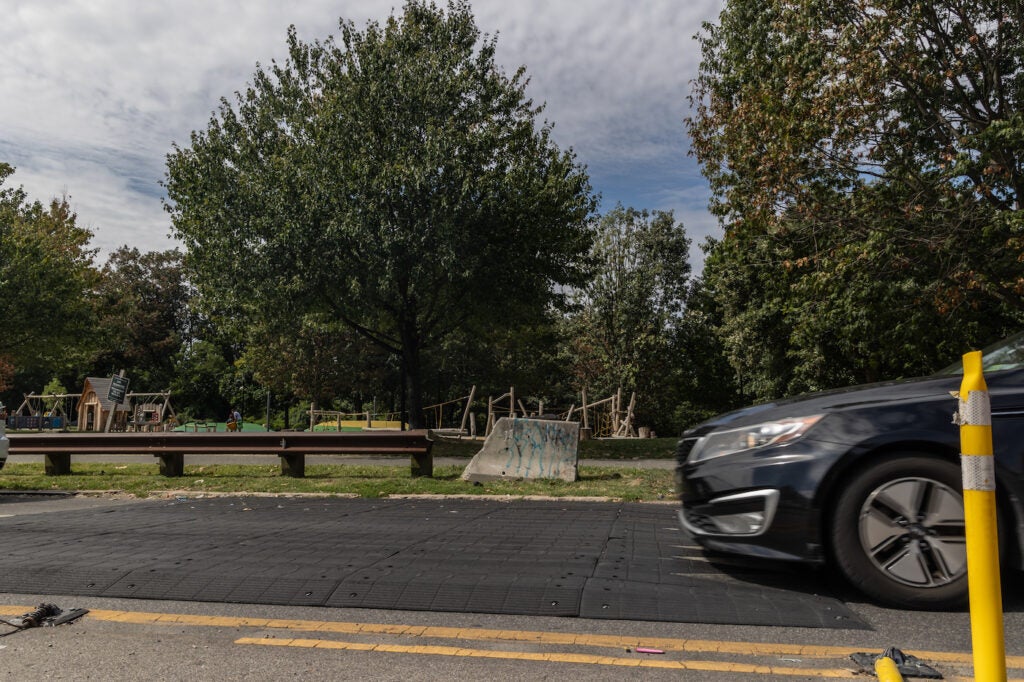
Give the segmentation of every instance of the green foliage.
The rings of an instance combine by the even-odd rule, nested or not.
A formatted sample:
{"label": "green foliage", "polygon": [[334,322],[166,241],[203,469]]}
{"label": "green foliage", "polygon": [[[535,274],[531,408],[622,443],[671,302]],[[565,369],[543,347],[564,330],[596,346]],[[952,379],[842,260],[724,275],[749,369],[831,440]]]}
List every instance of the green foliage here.
{"label": "green foliage", "polygon": [[225,415],[233,396],[223,391],[223,382],[230,382],[234,374],[232,365],[225,357],[223,350],[211,341],[199,340],[184,346],[176,358],[176,375],[171,387],[175,403],[193,416],[206,419]]}
{"label": "green foliage", "polygon": [[[558,319],[553,310],[538,311],[530,318],[526,309],[511,317],[507,324],[496,324],[489,320],[468,320],[450,335],[438,349],[429,351],[428,362],[436,371],[425,375],[426,395],[434,395],[436,404],[468,393],[470,386],[477,386],[477,415],[486,416],[486,396],[498,396],[507,392],[510,386],[515,386],[516,394],[533,407],[539,400],[548,406],[561,406],[565,409],[578,398],[579,386],[572,378],[558,351],[566,342],[560,332]],[[516,305],[514,301],[502,301],[502,306]]]}
{"label": "green foliage", "polygon": [[[41,394],[44,395],[58,395],[67,394],[68,392],[66,388],[59,378],[53,377],[43,388]],[[57,399],[47,399],[43,401],[45,409],[48,410],[52,409],[57,402]]]}
{"label": "green foliage", "polygon": [[652,359],[665,352],[670,329],[683,309],[690,269],[688,258],[689,243],[681,224],[676,223],[671,212],[650,212],[624,208],[620,205],[601,218],[590,256],[596,264],[593,278],[575,292],[574,301],[581,311],[569,322],[577,378],[585,386],[603,392],[636,386]]}
{"label": "green foliage", "polygon": [[709,341],[698,310],[689,310],[687,300],[690,295],[689,239],[671,212],[637,210],[619,205],[600,219],[591,253],[595,273],[588,283],[572,292],[577,311],[566,319],[564,334],[567,340],[565,360],[577,385],[586,388],[590,396],[607,396],[620,389],[637,392],[637,424],[653,427],[658,433],[677,433],[683,426],[721,406],[717,398],[704,400],[708,389],[697,385],[697,365],[713,367],[718,344],[692,343],[700,336]]}
{"label": "green foliage", "polygon": [[743,402],[723,345],[715,333],[722,321],[722,312],[715,299],[707,290],[702,279],[691,282],[686,308],[673,331],[672,352],[664,381],[667,390],[663,399],[665,415],[671,415],[671,430],[661,427],[660,435],[679,434],[687,428],[715,415],[741,406]]}
{"label": "green foliage", "polygon": [[[94,251],[89,248],[92,232],[77,226],[67,198],[54,199],[47,207],[37,201],[31,203],[22,188],[2,187],[15,170],[10,165],[0,162],[0,319],[4,322],[0,338],[0,391],[12,388],[16,374],[34,373],[38,370],[49,376],[75,366],[90,349],[95,312],[90,294],[94,289],[97,275],[92,263]],[[24,391],[39,390],[37,385]]]}
{"label": "green foliage", "polygon": [[[341,42],[301,43],[293,27],[288,34],[289,58],[255,73],[251,85],[231,103],[225,99],[205,130],[193,133],[188,147],[177,147],[168,157],[166,183],[175,232],[185,245],[189,266],[205,310],[216,323],[235,328],[245,340],[303,326],[307,320],[340,322],[400,360],[410,379],[409,414],[419,419],[423,350],[437,347],[467,320],[508,322],[519,306],[503,306],[508,299],[540,309],[559,300],[558,286],[579,283],[589,238],[587,221],[595,205],[584,169],[551,141],[549,126],[536,124],[540,110],[526,98],[524,69],[507,76],[494,63],[496,40],[480,36],[467,2],[450,2],[447,13],[430,4],[413,0],[383,25],[372,22],[361,32],[350,22],[340,22]],[[280,376],[270,368],[259,366],[256,372]]]}
{"label": "green foliage", "polygon": [[297,321],[296,326],[289,330],[273,330],[255,326],[244,356],[248,365],[254,368],[254,380],[276,392],[293,394],[298,398],[328,405],[334,398],[352,397],[357,404],[352,409],[360,410],[363,396],[371,396],[388,392],[389,358],[383,351],[342,323],[320,315],[307,314]]}
{"label": "green foliage", "polygon": [[688,122],[694,149],[714,192],[713,208],[726,228],[726,238],[711,245],[704,280],[724,312],[719,330],[746,395],[764,399],[798,391],[932,371],[971,346],[980,346],[1018,327],[1024,317],[1020,199],[1024,183],[1024,103],[1020,83],[1024,45],[1020,8],[1014,3],[912,2],[908,0],[802,0],[794,3],[730,0],[717,25],[707,25],[700,36],[703,59],[693,98],[697,113]]}
{"label": "green foliage", "polygon": [[186,339],[190,337],[192,327],[188,310],[190,291],[185,281],[181,254],[176,250],[142,253],[137,249],[124,246],[112,252],[102,270],[98,290],[100,305],[98,330],[100,334],[101,349],[91,362],[104,375],[125,369],[135,391],[166,391],[176,379],[175,358]]}
{"label": "green foliage", "polygon": [[[66,388],[59,378],[54,377],[42,388],[42,394],[47,395],[53,395],[66,394],[67,390]],[[47,407],[51,407],[53,406],[48,404]]]}

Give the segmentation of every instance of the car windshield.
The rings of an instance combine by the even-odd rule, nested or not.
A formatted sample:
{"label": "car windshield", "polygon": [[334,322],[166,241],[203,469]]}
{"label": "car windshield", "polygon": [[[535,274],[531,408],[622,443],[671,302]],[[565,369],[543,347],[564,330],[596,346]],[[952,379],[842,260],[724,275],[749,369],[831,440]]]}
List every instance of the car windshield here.
{"label": "car windshield", "polygon": [[[990,372],[1011,369],[1018,369],[1024,367],[1024,331],[987,347],[982,351],[983,363],[983,371]],[[962,374],[963,370],[962,360],[957,362],[941,370],[938,374],[949,375],[955,375]]]}

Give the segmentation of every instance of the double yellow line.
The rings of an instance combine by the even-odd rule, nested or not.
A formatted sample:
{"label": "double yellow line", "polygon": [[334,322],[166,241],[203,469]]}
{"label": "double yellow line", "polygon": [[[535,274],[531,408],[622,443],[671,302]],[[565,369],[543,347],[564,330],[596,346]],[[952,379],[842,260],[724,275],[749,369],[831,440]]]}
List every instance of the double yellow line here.
{"label": "double yellow line", "polygon": [[[290,647],[324,650],[369,651],[387,653],[515,660],[594,665],[718,672],[736,674],[759,674],[776,677],[793,676],[832,678],[863,678],[849,659],[850,654],[873,650],[871,646],[853,647],[800,644],[782,644],[654,637],[646,638],[582,633],[442,627],[417,625],[215,616],[128,611],[90,610],[86,618],[114,623],[262,629],[294,633],[315,633],[318,637],[242,637],[233,641],[240,645]],[[588,653],[558,651],[512,651],[463,646],[447,646],[432,644],[404,644],[381,641],[342,641],[328,636],[353,635],[365,640],[395,637],[466,642],[523,643],[535,649],[543,647],[586,648]],[[908,651],[931,665],[946,663],[961,669],[970,668],[972,655],[964,652]],[[780,664],[761,664],[730,660],[696,660],[680,656],[698,654],[713,658],[777,658]],[[0,606],[0,614],[15,616],[30,611],[32,607]],[[1024,656],[1010,656],[1005,661],[1010,668],[1024,669]],[[666,656],[636,653],[638,646],[663,651]],[[591,653],[595,650],[609,650],[607,654]]]}

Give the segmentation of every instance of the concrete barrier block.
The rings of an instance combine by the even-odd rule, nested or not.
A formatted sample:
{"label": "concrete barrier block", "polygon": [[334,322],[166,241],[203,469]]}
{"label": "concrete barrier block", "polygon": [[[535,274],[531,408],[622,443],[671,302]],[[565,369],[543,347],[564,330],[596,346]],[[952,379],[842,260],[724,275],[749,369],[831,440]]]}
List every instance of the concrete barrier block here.
{"label": "concrete barrier block", "polygon": [[478,482],[505,479],[558,479],[574,482],[578,477],[578,459],[580,428],[577,422],[556,421],[536,419],[500,418],[481,449],[469,463],[462,475],[463,480]]}

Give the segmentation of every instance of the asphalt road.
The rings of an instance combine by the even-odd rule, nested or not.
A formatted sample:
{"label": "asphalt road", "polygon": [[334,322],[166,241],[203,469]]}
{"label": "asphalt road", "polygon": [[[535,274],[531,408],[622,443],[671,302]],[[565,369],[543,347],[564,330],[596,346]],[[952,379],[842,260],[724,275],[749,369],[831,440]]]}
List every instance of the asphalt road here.
{"label": "asphalt road", "polygon": [[[572,506],[519,502],[502,506],[397,500],[379,507],[274,499],[158,500],[0,495],[0,617],[11,619],[46,601],[65,609],[84,607],[91,612],[71,624],[18,630],[0,625],[0,668],[8,678],[125,680],[434,679],[615,679],[759,680],[862,676],[849,653],[880,652],[891,645],[919,656],[950,680],[971,676],[969,613],[906,613],[869,605],[824,574],[773,565],[753,565],[705,555],[669,524],[671,508],[664,505]],[[502,544],[519,543],[503,565],[518,572],[523,595],[537,594],[528,575],[541,575],[557,560],[573,561],[572,552],[589,553],[595,565],[587,579],[600,587],[604,569],[617,571],[621,585],[648,584],[651,594],[625,591],[638,602],[656,593],[658,598],[632,609],[642,617],[616,618],[518,613],[537,601],[505,600],[506,612],[354,608],[325,599],[315,606],[211,598],[202,586],[288,584],[352,562],[361,564],[347,577],[337,574],[338,586],[373,569],[374,584],[386,587],[402,583],[413,597],[423,593],[406,569],[419,562],[443,573],[442,584],[493,558],[492,576],[502,578]],[[1017,574],[1005,578],[1005,633],[1011,680],[1024,675],[1024,594]],[[733,597],[731,623],[698,622],[672,594],[701,584],[693,599]],[[772,618],[809,617],[816,613],[845,613],[843,622],[816,626],[754,625],[744,621],[774,602],[784,605]],[[169,558],[191,564],[172,591],[196,590],[204,600],[124,597],[140,586],[166,590]],[[443,531],[428,544],[401,532],[411,518],[442,513]],[[324,529],[313,552],[304,526]],[[105,585],[75,582],[107,574]],[[452,562],[466,556],[464,570],[452,570]],[[344,602],[356,591],[331,591]],[[402,567],[402,554],[419,558]],[[34,580],[39,589],[19,590]]]}

